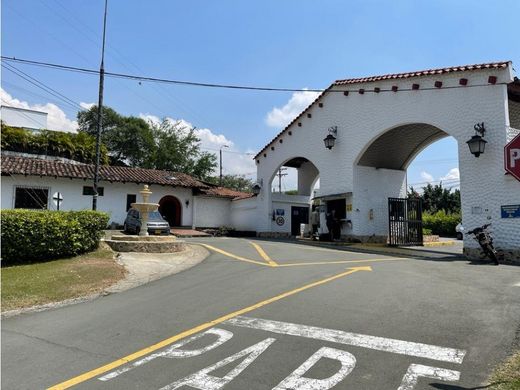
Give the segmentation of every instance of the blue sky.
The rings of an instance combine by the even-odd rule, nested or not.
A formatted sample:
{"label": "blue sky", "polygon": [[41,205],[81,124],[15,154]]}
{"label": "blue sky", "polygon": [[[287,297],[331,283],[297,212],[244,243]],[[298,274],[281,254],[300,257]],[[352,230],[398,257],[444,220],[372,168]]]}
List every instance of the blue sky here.
{"label": "blue sky", "polygon": [[[163,1],[109,0],[109,6],[105,68],[110,71],[206,82],[301,88],[324,88],[336,79],[500,60],[511,60],[520,64],[520,42],[517,29],[520,0],[469,1],[441,0],[348,1],[316,0],[208,1]],[[278,132],[287,116],[297,112],[310,96],[282,93],[222,90],[140,83],[106,78],[105,103],[123,114],[183,119],[202,129],[203,146],[211,149],[228,142],[232,147],[225,154],[225,171],[252,174],[255,169],[249,156],[238,153],[257,151]],[[103,0],[2,0],[2,54],[6,55],[91,68],[99,68]],[[456,142],[449,138],[433,145],[420,154],[409,170],[409,184],[454,177],[457,164]],[[97,77],[17,64],[18,68],[50,86],[77,103],[97,102]],[[62,103],[18,77],[2,70],[3,95],[12,103],[49,108],[48,102],[56,104],[66,117],[56,111],[53,123],[72,126],[77,110]]]}

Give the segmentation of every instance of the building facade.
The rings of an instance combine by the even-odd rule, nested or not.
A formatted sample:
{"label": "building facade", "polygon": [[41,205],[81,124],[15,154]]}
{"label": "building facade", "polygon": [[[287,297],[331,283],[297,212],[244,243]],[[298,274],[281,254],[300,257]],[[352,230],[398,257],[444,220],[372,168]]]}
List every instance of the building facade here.
{"label": "building facade", "polygon": [[[520,218],[503,218],[501,208],[507,205],[520,205],[520,182],[504,171],[504,146],[520,132],[520,105],[519,82],[513,76],[511,62],[465,66],[399,74],[336,81],[255,156],[260,193],[257,198],[257,208],[253,226],[260,235],[294,234],[293,218],[300,219],[302,202],[309,206],[313,184],[319,177],[321,203],[336,209],[341,223],[341,238],[386,242],[389,232],[388,197],[405,198],[407,189],[406,169],[417,154],[430,144],[444,137],[451,136],[457,141],[459,158],[462,222],[467,230],[491,222],[496,245],[514,256],[520,257]],[[273,179],[281,166],[298,168],[298,198],[271,192]],[[484,122],[486,147],[484,153],[477,158],[469,151],[467,141],[475,134],[474,126]],[[464,239],[465,253],[477,254],[477,243],[467,235]],[[335,139],[335,145],[329,150],[324,145],[324,138],[330,133]]]}

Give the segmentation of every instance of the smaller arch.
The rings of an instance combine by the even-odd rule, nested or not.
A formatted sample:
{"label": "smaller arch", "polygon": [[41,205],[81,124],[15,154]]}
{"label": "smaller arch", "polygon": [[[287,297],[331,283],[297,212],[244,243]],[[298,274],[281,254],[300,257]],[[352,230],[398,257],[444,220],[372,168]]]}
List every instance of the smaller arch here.
{"label": "smaller arch", "polygon": [[181,226],[182,208],[179,199],[174,196],[170,195],[166,195],[160,199],[159,203],[159,207],[158,211],[168,222],[171,227],[176,226]]}

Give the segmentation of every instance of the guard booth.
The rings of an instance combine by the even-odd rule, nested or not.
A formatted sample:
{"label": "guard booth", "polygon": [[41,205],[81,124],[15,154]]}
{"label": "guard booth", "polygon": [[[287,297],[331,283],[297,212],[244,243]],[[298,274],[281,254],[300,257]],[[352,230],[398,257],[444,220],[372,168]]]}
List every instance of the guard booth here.
{"label": "guard booth", "polygon": [[394,198],[388,198],[389,234],[389,246],[423,246],[422,220],[422,205],[420,199]]}

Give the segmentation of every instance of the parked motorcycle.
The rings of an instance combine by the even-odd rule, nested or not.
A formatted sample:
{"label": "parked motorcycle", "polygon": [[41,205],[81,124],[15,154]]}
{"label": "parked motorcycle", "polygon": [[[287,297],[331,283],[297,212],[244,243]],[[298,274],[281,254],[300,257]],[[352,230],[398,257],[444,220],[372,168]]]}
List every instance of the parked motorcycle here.
{"label": "parked motorcycle", "polygon": [[486,224],[476,228],[472,230],[468,231],[468,234],[473,235],[473,237],[479,244],[483,252],[488,258],[492,260],[495,265],[500,265],[498,260],[499,256],[496,250],[493,245],[493,239],[487,229],[492,224]]}

